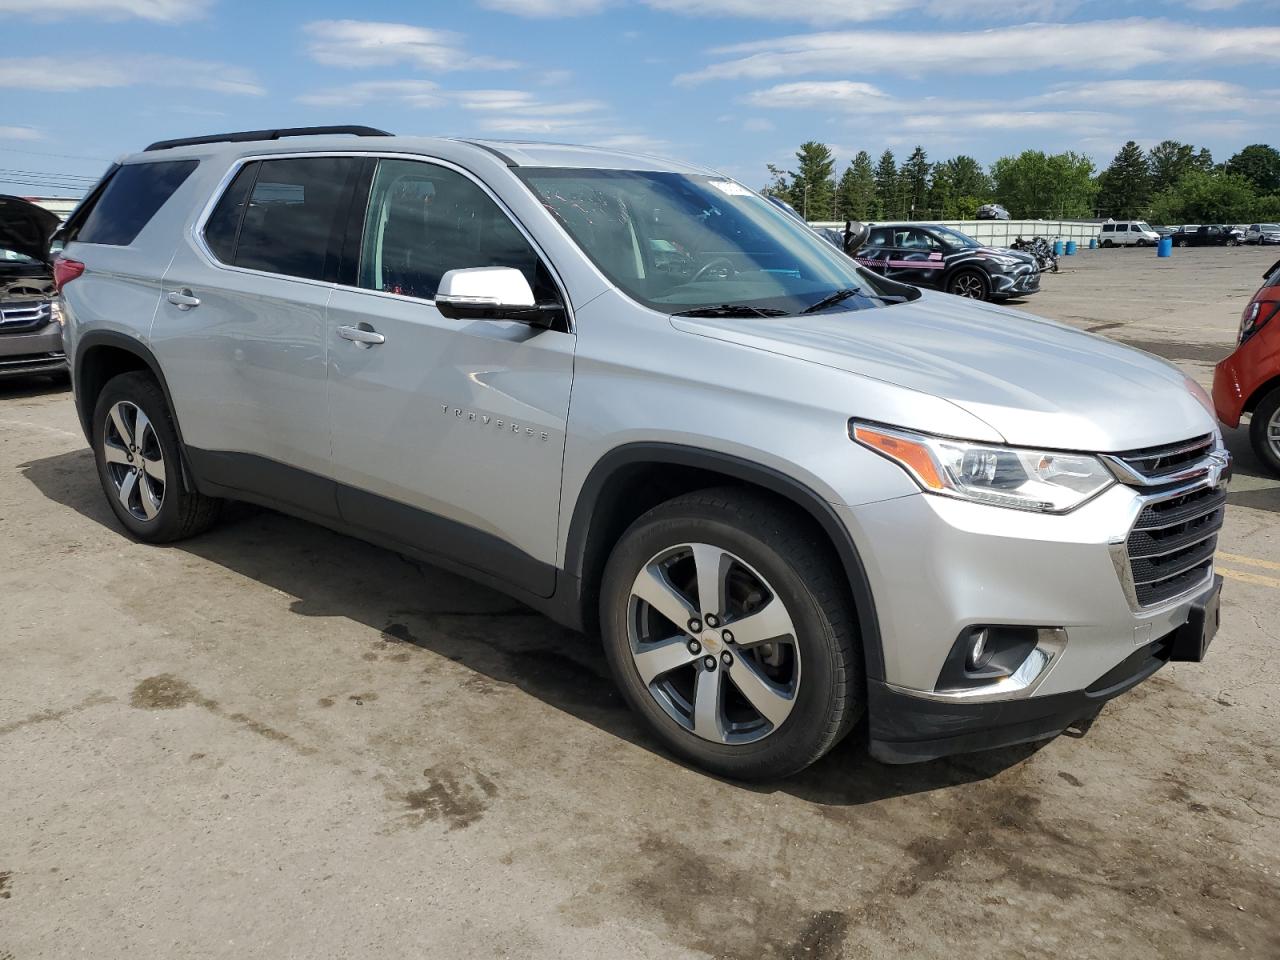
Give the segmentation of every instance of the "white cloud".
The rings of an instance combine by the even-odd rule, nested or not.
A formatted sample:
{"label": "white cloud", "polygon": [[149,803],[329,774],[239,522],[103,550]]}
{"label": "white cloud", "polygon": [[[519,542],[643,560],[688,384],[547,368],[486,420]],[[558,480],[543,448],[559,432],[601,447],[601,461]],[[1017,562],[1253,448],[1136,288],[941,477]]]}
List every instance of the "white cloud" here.
{"label": "white cloud", "polygon": [[109,19],[122,19],[135,18],[168,23],[194,19],[203,16],[211,5],[211,0],[0,0],[0,15],[9,13],[33,16],[38,19],[59,19],[71,16],[94,16]]}
{"label": "white cloud", "polygon": [[311,39],[308,50],[313,59],[324,64],[347,68],[384,66],[406,63],[421,69],[439,72],[484,69],[509,69],[520,65],[513,61],[469,53],[462,47],[463,37],[453,32],[397,23],[350,20],[324,20],[307,23],[303,29]]}
{"label": "white cloud", "polygon": [[742,129],[747,132],[769,132],[775,129],[775,125],[770,121],[764,118],[748,118],[742,125]]}
{"label": "white cloud", "polygon": [[609,0],[478,0],[480,6],[497,11],[532,18],[547,18],[564,17],[598,13],[608,4]]}
{"label": "white cloud", "polygon": [[1242,62],[1252,57],[1269,57],[1280,42],[1280,27],[1211,28],[1160,20],[1133,19],[1062,24],[1030,24],[965,33],[872,31],[830,32],[796,35],[717,48],[711,52],[731,58],[677,78],[677,82],[688,84],[717,79],[772,78],[827,72],[889,72],[921,76],[943,66],[950,73],[999,74],[1030,70],[1066,69],[1116,71],[1165,62]]}
{"label": "white cloud", "polygon": [[1076,135],[1099,135],[1122,125],[1124,119],[1110,114],[1081,111],[1040,111],[994,110],[986,111],[934,114],[918,114],[901,117],[897,124],[899,129],[916,133],[929,133],[938,132],[950,134],[1003,130],[1048,130]]}
{"label": "white cloud", "polygon": [[1067,83],[1058,85],[1041,99],[1053,99],[1079,106],[1094,106],[1112,108],[1141,108],[1164,107],[1190,111],[1246,111],[1275,109],[1273,99],[1260,97],[1245,87],[1221,81],[1197,79],[1191,80],[1123,80]]}
{"label": "white cloud", "polygon": [[0,59],[0,89],[20,89],[63,92],[142,85],[189,88],[236,95],[261,95],[266,92],[250,71],[232,64],[159,56],[142,55],[127,57],[36,57]]}
{"label": "white cloud", "polygon": [[376,102],[380,103],[395,102],[412,108],[425,108],[438,106],[444,103],[438,84],[428,81],[408,80],[404,81],[372,81],[349,84],[341,87],[318,91],[297,97],[299,102],[312,106],[346,106],[357,107]]}
{"label": "white cloud", "polygon": [[[1075,8],[1079,0],[945,0],[809,0],[803,3],[789,3],[776,0],[644,0],[645,5],[658,10],[688,16],[810,22],[816,24],[871,22],[899,16],[914,10],[924,15],[945,18],[1020,20],[1041,17],[1061,17]],[[551,5],[555,0],[532,0],[537,4]],[[521,0],[499,0],[516,3]]]}
{"label": "white cloud", "polygon": [[29,141],[40,140],[44,138],[44,134],[40,131],[34,128],[23,126],[0,126],[0,140],[15,140]]}
{"label": "white cloud", "polygon": [[582,100],[546,103],[541,101],[530,92],[519,90],[471,90],[457,92],[454,97],[460,105],[469,110],[492,112],[514,112],[541,117],[578,115],[595,112],[604,108],[605,104],[595,100]]}

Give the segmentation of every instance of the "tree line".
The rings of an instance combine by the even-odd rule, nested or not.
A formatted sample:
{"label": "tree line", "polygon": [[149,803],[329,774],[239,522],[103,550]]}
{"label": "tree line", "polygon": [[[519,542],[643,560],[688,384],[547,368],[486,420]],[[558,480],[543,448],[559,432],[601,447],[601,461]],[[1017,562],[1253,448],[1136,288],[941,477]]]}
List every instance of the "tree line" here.
{"label": "tree line", "polygon": [[763,191],[785,200],[810,220],[883,220],[972,219],[982,203],[1001,203],[1014,219],[1144,219],[1158,224],[1280,222],[1280,152],[1265,143],[1246,146],[1223,163],[1215,163],[1209,149],[1167,139],[1146,152],[1130,140],[1101,173],[1087,156],[1071,151],[1054,154],[1031,150],[996,160],[987,168],[967,154],[932,163],[923,147],[918,145],[900,165],[892,150],[886,149],[874,163],[868,151],[860,151],[837,177],[835,156],[825,144],[810,140],[797,149],[795,171],[767,165],[770,180]]}

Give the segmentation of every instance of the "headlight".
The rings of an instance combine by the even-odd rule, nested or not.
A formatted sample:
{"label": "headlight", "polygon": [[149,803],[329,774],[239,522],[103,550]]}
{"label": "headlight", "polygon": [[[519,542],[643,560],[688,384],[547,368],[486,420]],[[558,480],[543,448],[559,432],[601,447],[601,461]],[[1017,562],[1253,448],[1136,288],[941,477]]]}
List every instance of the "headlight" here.
{"label": "headlight", "polygon": [[1095,456],[1005,447],[937,437],[878,425],[850,421],[850,434],[853,440],[898,464],[909,473],[925,492],[1008,508],[1047,513],[1064,513],[1079,507],[1117,481]]}
{"label": "headlight", "polygon": [[1000,255],[986,255],[985,259],[1003,266],[1013,266],[1023,262],[1017,258]]}

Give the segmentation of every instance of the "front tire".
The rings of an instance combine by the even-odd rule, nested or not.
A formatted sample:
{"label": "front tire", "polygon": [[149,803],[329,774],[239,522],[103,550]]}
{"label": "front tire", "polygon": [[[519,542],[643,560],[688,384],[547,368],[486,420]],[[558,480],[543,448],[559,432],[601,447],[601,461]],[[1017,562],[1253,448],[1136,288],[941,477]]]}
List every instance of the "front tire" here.
{"label": "front tire", "polygon": [[127,372],[110,380],[99,395],[93,415],[93,448],[102,489],[118,520],[134,538],[151,543],[173,542],[202,532],[215,523],[221,502],[188,488],[182,469],[181,445],[164,394],[154,379],[145,372]]}
{"label": "front tire", "polygon": [[1253,411],[1250,427],[1250,440],[1255,453],[1268,469],[1275,474],[1280,475],[1280,387],[1276,387],[1262,398]]}
{"label": "front tire", "polygon": [[601,620],[605,652],[617,684],[632,707],[671,751],[713,774],[741,780],[777,779],[800,771],[830,750],[850,729],[864,708],[863,659],[846,590],[832,571],[840,567],[803,515],[764,496],[729,487],[687,494],[656,507],[638,519],[619,540],[607,564],[601,590]]}
{"label": "front tire", "polygon": [[979,270],[961,270],[951,277],[947,284],[947,293],[971,299],[986,300],[990,299],[990,286],[987,279]]}

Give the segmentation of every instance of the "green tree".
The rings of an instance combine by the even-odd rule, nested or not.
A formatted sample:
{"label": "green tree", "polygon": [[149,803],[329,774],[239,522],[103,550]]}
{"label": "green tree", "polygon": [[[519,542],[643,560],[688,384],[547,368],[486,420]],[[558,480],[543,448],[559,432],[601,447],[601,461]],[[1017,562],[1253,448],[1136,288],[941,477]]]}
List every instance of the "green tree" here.
{"label": "green tree", "polygon": [[992,194],[992,183],[980,163],[972,157],[965,155],[959,155],[944,162],[953,194],[958,195],[985,198]]}
{"label": "green tree", "polygon": [[1015,218],[1061,218],[1090,216],[1097,189],[1093,163],[1087,157],[1070,151],[1059,154],[1047,154],[1041,151],[1027,150],[1016,156],[1000,158],[992,164],[991,171],[996,197]]}
{"label": "green tree", "polygon": [[1173,140],[1164,140],[1151,149],[1148,154],[1148,161],[1151,177],[1151,185],[1153,192],[1159,192],[1174,184],[1189,172],[1198,166],[1197,154],[1193,145]]}
{"label": "green tree", "polygon": [[939,219],[949,218],[948,210],[952,204],[952,197],[955,191],[950,168],[946,163],[933,164],[929,185],[927,201],[927,211],[917,211],[917,216],[927,216]]}
{"label": "green tree", "polygon": [[825,220],[833,217],[835,159],[830,149],[825,145],[815,141],[807,141],[801,145],[796,155],[798,169],[792,173],[791,192],[793,198],[792,203],[806,219]]}
{"label": "green tree", "polygon": [[898,192],[898,173],[894,154],[887,148],[882,154],[875,168],[874,177],[880,217],[887,219],[897,219],[902,216]]}
{"label": "green tree", "polygon": [[1151,195],[1151,173],[1146,156],[1134,141],[1128,141],[1119,151],[1108,168],[1102,173],[1099,179],[1098,208],[1100,215],[1119,218],[1138,217],[1145,209]]}
{"label": "green tree", "polygon": [[1202,147],[1197,153],[1194,164],[1194,168],[1206,173],[1211,172],[1214,168],[1214,163],[1211,151],[1207,148]]}
{"label": "green tree", "polygon": [[1153,221],[1167,223],[1224,223],[1245,222],[1256,216],[1262,206],[1251,182],[1242,175],[1220,171],[1207,172],[1192,170],[1174,185],[1159,193],[1151,202],[1150,214]]}
{"label": "green tree", "polygon": [[926,152],[922,146],[917,145],[902,166],[899,177],[904,211],[911,219],[928,217],[928,199],[931,169]]}
{"label": "green tree", "polygon": [[878,215],[878,208],[875,177],[871,159],[868,153],[864,150],[858,153],[842,175],[838,189],[839,197],[838,201],[839,213],[838,219],[863,221],[875,219]]}
{"label": "green tree", "polygon": [[1226,173],[1242,176],[1249,181],[1258,192],[1268,193],[1280,190],[1280,151],[1266,144],[1254,144],[1245,147],[1225,162],[1224,169]]}

